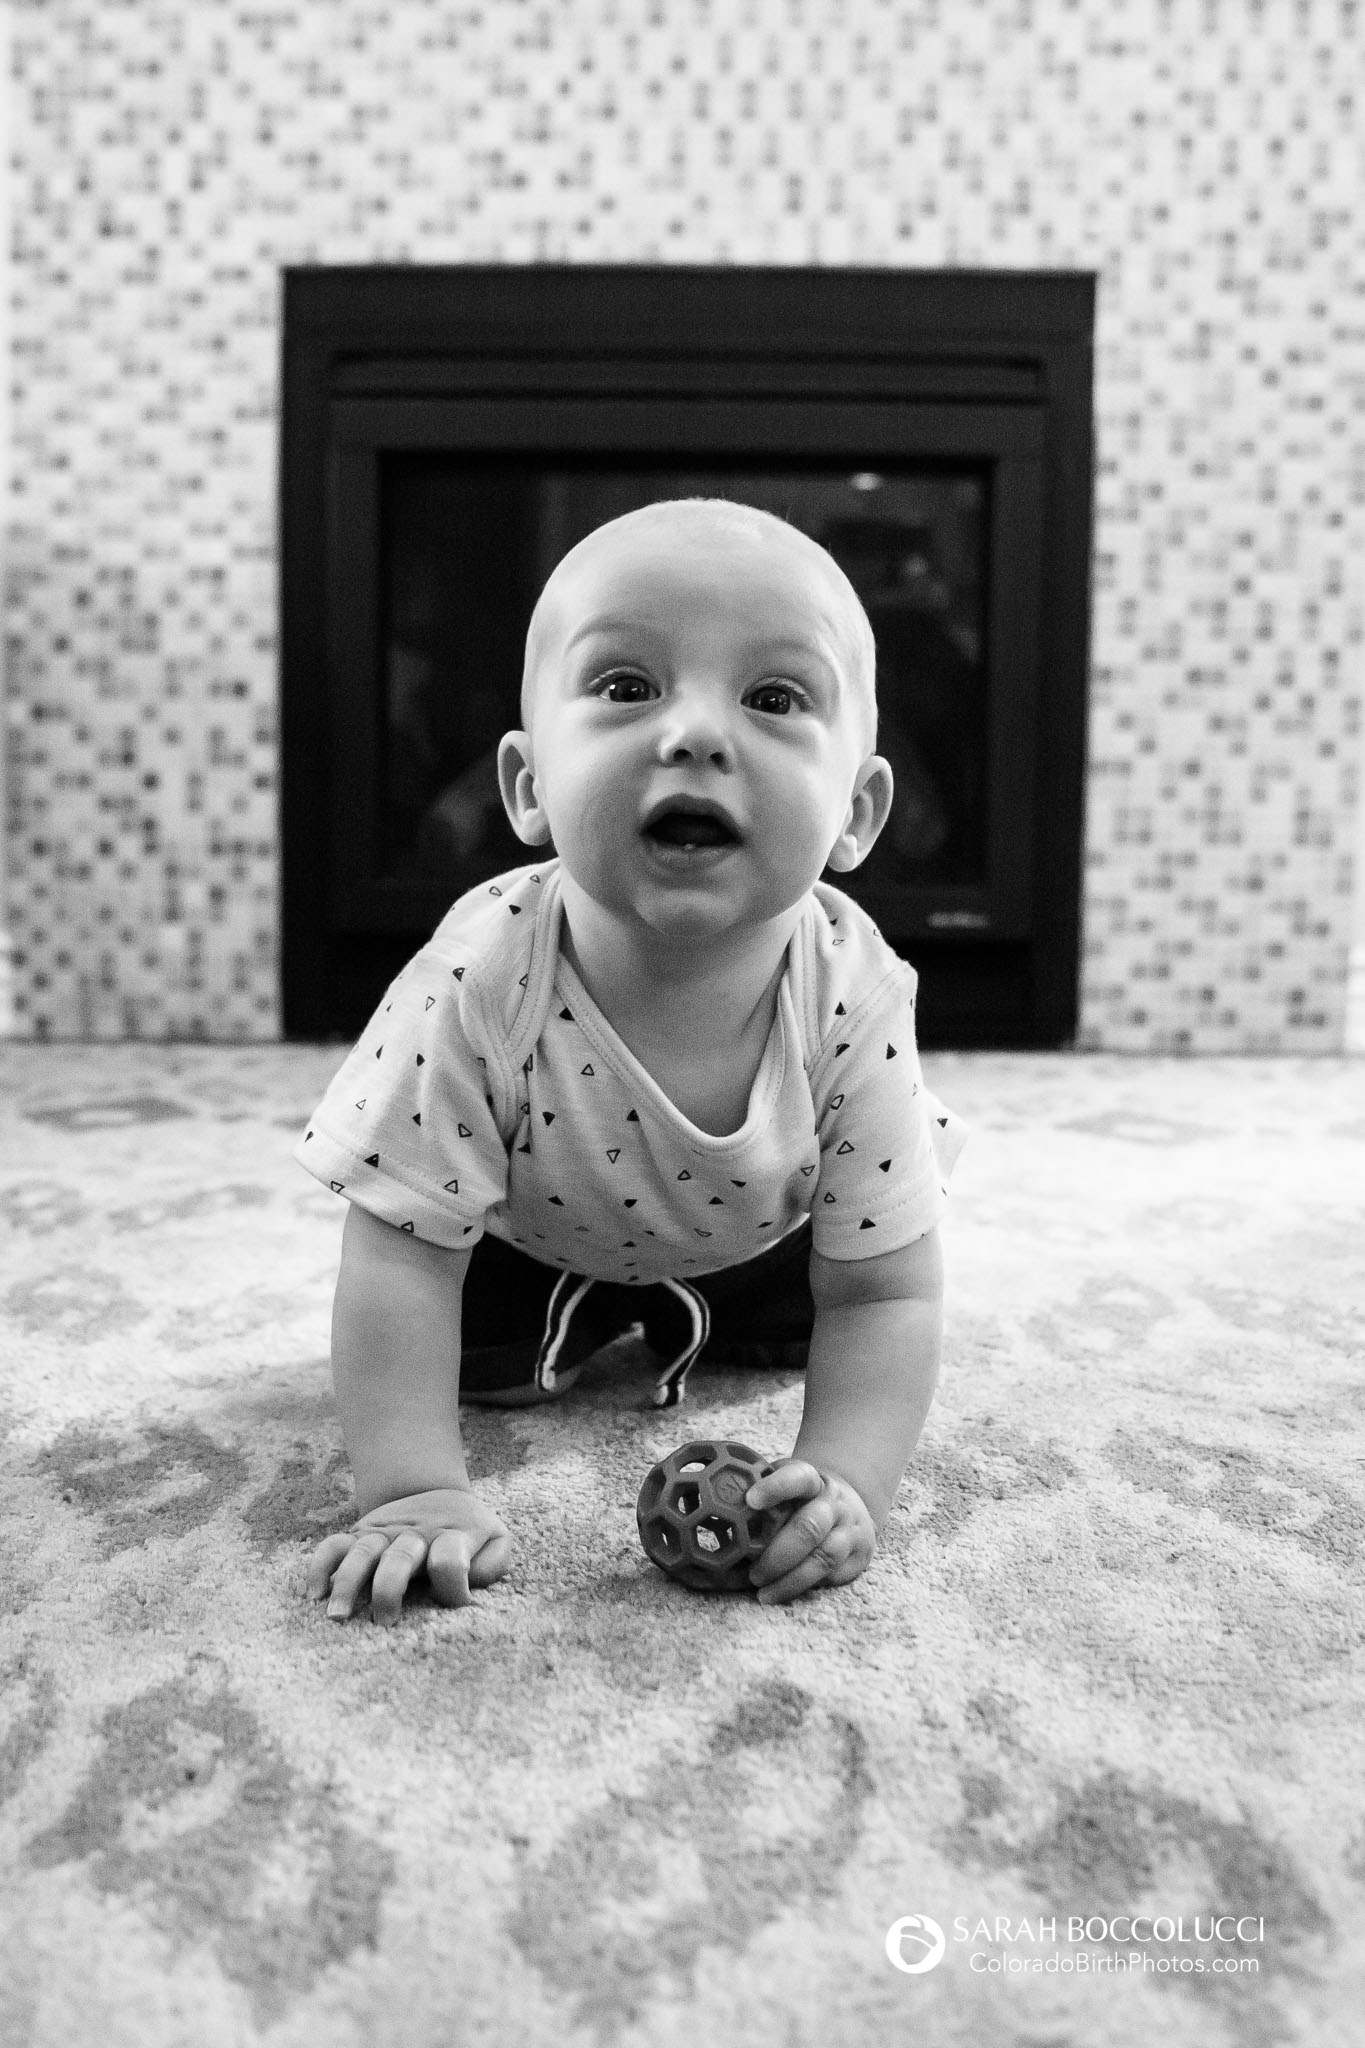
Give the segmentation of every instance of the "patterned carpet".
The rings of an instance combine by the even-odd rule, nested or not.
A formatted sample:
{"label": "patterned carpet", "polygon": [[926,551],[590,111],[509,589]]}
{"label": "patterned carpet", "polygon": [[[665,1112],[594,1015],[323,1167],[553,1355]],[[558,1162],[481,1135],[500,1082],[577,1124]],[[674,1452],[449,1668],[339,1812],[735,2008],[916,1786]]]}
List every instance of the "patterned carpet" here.
{"label": "patterned carpet", "polygon": [[[0,1345],[4,1431],[0,1595],[0,2037],[9,2048],[447,2048],[460,2043],[861,2048],[886,2042],[1000,2048],[1359,2044],[1365,2005],[1365,1509],[1365,1064],[961,1055],[926,1059],[929,1080],[973,1129],[953,1184],[945,1380],[880,1555],[859,1583],[779,1610],[672,1588],[638,1551],[632,1503],[647,1466],[686,1435],[720,1432],[781,1453],[799,1416],[800,1378],[695,1371],[680,1415],[653,1410],[638,1360],[605,1356],[558,1409],[470,1413],[471,1469],[517,1540],[514,1575],[459,1614],[415,1603],[395,1630],[331,1623],[302,1593],[307,1549],[346,1518],[349,1482],[328,1392],[327,1322],[343,1209],[287,1158],[339,1049],[0,1048]],[[887,1929],[915,1915],[938,1922],[945,1954],[923,1971],[893,1967]],[[933,1929],[903,1925],[891,1946],[904,1964],[933,1958]]]}

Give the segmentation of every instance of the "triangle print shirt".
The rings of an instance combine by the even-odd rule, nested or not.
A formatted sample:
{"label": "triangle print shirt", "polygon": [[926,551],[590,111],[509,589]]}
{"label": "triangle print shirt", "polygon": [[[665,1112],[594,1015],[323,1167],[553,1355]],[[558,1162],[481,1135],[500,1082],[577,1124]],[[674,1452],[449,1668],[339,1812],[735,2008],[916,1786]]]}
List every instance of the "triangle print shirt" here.
{"label": "triangle print shirt", "polygon": [[946,1180],[966,1132],[924,1086],[914,1037],[915,972],[889,949],[866,914],[838,889],[818,883],[805,901],[789,949],[775,1017],[740,1130],[721,1137],[701,1131],[680,1112],[615,1033],[559,950],[561,908],[557,860],[482,883],[460,899],[392,985],[322,1101],[294,1156],[323,1183],[388,1223],[442,1246],[471,1248],[485,1229],[552,1266],[624,1284],[693,1277],[750,1259],[811,1217],[815,1249],[839,1261],[901,1248],[934,1227],[945,1207]]}

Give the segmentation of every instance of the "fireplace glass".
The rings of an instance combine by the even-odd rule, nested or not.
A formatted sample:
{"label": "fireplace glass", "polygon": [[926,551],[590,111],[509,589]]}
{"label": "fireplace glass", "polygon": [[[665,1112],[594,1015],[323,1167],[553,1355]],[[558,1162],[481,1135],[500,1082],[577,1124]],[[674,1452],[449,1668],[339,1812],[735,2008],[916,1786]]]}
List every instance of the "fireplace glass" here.
{"label": "fireplace glass", "polygon": [[788,520],[830,551],[860,593],[878,641],[879,749],[895,770],[894,809],[867,862],[836,877],[922,977],[919,1023],[923,1044],[1061,1045],[1075,1032],[1085,757],[1094,277],[1060,272],[713,266],[496,264],[306,267],[285,273],[281,447],[282,977],[290,1035],[354,1034],[391,980],[463,892],[532,857],[505,822],[494,771],[501,734],[518,726],[524,635],[540,588],[561,557],[603,521],[653,501],[696,495],[745,501]]}
{"label": "fireplace glass", "polygon": [[628,468],[586,460],[544,461],[390,452],[381,469],[378,856],[384,878],[439,883],[451,896],[530,857],[506,821],[497,786],[496,755],[501,734],[517,725],[523,642],[535,598],[553,566],[577,541],[608,519],[657,499],[719,496],[759,506],[793,523],[829,550],[853,582],[870,617],[878,647],[879,750],[893,765],[895,805],[878,844],[857,877],[836,879],[870,896],[918,883],[976,884],[985,880],[988,736],[985,632],[990,475],[985,465],[904,464],[692,467],[636,461]]}

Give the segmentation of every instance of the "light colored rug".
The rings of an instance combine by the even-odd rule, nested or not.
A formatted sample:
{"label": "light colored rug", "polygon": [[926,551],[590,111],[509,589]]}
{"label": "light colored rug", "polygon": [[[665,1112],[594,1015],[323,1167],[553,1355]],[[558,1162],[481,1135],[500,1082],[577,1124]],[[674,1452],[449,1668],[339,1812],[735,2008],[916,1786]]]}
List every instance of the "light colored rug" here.
{"label": "light colored rug", "polygon": [[[1365,2035],[1365,1512],[1365,1064],[968,1056],[927,1060],[929,1079],[973,1126],[954,1184],[944,1384],[877,1561],[860,1583],[780,1610],[674,1590],[638,1551],[632,1502],[649,1463],[687,1435],[722,1432],[781,1453],[795,1434],[800,1378],[695,1371],[680,1414],[654,1411],[638,1366],[609,1357],[560,1408],[469,1414],[472,1470],[517,1539],[514,1575],[462,1613],[414,1604],[394,1631],[333,1623],[303,1596],[307,1549],[346,1517],[349,1483],[328,1393],[327,1319],[343,1210],[287,1158],[339,1049],[0,1049],[0,1324],[5,1416],[0,1590],[1,2036],[7,2048],[447,2048],[459,2043],[861,2048],[882,2042],[1031,2048],[1359,2043]],[[927,1914],[944,1930],[943,1961],[911,1975],[888,1959],[888,1927]],[[925,1959],[925,1929],[902,1928],[901,1959]]]}

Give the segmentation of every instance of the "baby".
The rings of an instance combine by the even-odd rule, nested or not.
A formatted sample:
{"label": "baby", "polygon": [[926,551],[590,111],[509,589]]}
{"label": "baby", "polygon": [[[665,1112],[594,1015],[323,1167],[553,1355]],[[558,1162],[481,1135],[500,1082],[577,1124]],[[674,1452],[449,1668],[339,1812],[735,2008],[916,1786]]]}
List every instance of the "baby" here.
{"label": "baby", "polygon": [[471,1487],[460,1430],[460,1400],[513,1405],[561,1397],[590,1353],[632,1326],[661,1359],[655,1402],[673,1406],[702,1347],[717,1362],[805,1364],[804,1414],[791,1456],[749,1490],[750,1505],[786,1511],[751,1575],[765,1604],[850,1582],[866,1569],[929,1406],[937,1378],[943,1285],[937,1226],[961,1132],[923,1086],[914,1039],[914,977],[851,899],[817,878],[861,863],[888,817],[893,776],[875,749],[875,652],[870,624],[851,585],[827,551],[776,517],[721,499],[657,503],[600,527],[562,559],[540,597],[528,634],[519,729],[501,741],[502,798],[521,841],[554,854],[469,891],[399,977],[333,1083],[295,1156],[349,1203],[333,1317],[333,1373],[360,1518],[314,1551],[309,1590],[343,1620],[368,1596],[374,1620],[392,1624],[421,1569],[436,1600],[459,1606],[510,1569],[510,1532]]}

